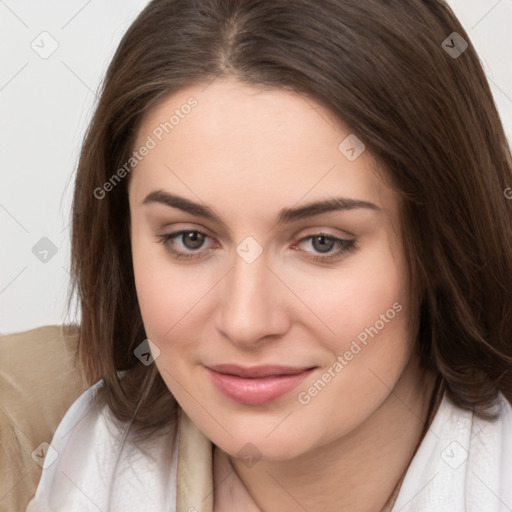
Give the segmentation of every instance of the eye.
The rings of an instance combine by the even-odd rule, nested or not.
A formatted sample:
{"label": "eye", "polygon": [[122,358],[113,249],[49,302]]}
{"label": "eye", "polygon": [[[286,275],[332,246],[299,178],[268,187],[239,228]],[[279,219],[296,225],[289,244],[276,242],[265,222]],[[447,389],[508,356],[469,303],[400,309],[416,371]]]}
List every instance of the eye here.
{"label": "eye", "polygon": [[[159,240],[170,253],[177,259],[186,259],[199,258],[203,256],[201,248],[207,238],[211,238],[207,234],[197,230],[182,230],[177,232],[158,236]],[[176,249],[177,241],[180,242],[184,249]],[[186,250],[193,251],[193,252],[187,254]]]}
{"label": "eye", "polygon": [[[294,248],[304,242],[309,242],[315,251],[321,254],[327,254],[324,256],[308,256],[307,258],[315,261],[326,262],[339,259],[347,253],[354,251],[356,249],[355,240],[342,239],[325,233],[318,233],[302,238],[296,245],[292,246]],[[335,251],[331,250],[337,247]]]}
{"label": "eye", "polygon": [[[181,230],[176,232],[158,236],[159,242],[163,244],[167,251],[171,253],[176,259],[189,259],[202,258],[205,250],[202,248],[206,240],[210,238],[207,234],[198,230]],[[326,262],[342,258],[346,253],[356,250],[355,240],[342,239],[325,233],[318,233],[301,238],[296,244],[292,245],[292,249],[296,249],[301,244],[308,242],[319,255],[307,256],[307,258],[315,261]],[[303,252],[311,252],[307,250]]]}

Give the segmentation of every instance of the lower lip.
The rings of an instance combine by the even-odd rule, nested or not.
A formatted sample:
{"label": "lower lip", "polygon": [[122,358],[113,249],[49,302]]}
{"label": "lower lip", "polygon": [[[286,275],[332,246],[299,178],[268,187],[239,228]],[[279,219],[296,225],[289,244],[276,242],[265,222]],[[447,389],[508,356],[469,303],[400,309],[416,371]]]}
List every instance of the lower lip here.
{"label": "lower lip", "polygon": [[216,372],[207,368],[211,376],[213,382],[220,391],[229,398],[239,403],[249,405],[259,405],[271,402],[287,393],[296,387],[308,376],[314,371],[314,368],[302,372],[297,374],[256,378],[244,378],[237,376]]}

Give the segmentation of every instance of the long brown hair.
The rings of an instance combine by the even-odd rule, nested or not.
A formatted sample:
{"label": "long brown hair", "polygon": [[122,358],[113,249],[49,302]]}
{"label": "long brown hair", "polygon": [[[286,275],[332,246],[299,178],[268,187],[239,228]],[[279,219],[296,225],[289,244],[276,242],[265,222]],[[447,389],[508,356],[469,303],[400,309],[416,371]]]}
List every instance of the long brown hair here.
{"label": "long brown hair", "polygon": [[83,145],[75,182],[72,229],[70,301],[76,295],[82,313],[79,328],[79,363],[89,383],[104,378],[103,396],[118,418],[134,420],[141,429],[161,426],[175,415],[178,405],[153,365],[145,366],[134,355],[134,349],[146,338],[134,284],[130,242],[130,219],[125,178],[99,200],[97,192],[130,157],[140,120],[156,102],[186,86],[210,82],[223,74],[248,84],[288,89],[302,93],[330,109],[353,130],[385,170],[382,177],[400,194],[403,241],[411,274],[413,335],[423,364],[442,377],[448,396],[458,405],[488,419],[499,390],[512,399],[512,205],[503,192],[512,185],[512,162],[510,151],[485,74],[467,34],[445,1],[433,0],[154,0],[148,4],[123,37],[104,80],[99,101]]}

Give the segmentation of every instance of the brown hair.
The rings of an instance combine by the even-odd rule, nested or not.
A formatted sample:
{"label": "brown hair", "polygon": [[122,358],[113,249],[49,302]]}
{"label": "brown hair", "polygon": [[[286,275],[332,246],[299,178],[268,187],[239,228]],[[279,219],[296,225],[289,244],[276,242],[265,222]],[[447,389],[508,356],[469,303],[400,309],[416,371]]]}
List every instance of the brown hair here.
{"label": "brown hair", "polygon": [[[103,396],[118,419],[133,419],[141,429],[162,426],[177,413],[177,404],[154,365],[145,366],[134,355],[134,350],[146,337],[137,300],[132,267],[127,180],[123,180],[100,200],[94,194],[130,157],[140,120],[156,102],[188,85],[210,82],[223,74],[249,84],[295,90],[326,106],[355,132],[386,171],[390,184],[400,194],[403,241],[410,268],[413,332],[423,364],[442,376],[449,397],[459,406],[488,418],[499,391],[512,398],[512,202],[505,199],[504,190],[512,185],[512,158],[484,71],[466,33],[449,7],[441,0],[233,0],[154,0],[145,8],[125,34],[107,71],[97,108],[83,144],[75,183],[72,226],[71,296],[77,292],[81,313],[79,329],[79,361],[89,383],[104,378]],[[470,46],[457,58],[442,45],[456,31]]]}

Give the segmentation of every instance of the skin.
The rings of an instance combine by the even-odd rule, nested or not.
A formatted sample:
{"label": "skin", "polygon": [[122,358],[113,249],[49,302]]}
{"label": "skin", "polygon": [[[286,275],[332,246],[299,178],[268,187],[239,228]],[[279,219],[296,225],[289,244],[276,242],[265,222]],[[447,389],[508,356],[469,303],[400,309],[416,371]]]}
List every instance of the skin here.
{"label": "skin", "polygon": [[[137,292],[147,336],[160,349],[156,364],[166,384],[188,416],[217,447],[214,456],[215,510],[313,511],[328,510],[375,511],[384,506],[407,467],[420,441],[432,388],[432,377],[420,371],[409,331],[409,273],[401,239],[398,197],[377,174],[377,163],[367,149],[352,162],[337,147],[352,131],[326,108],[304,96],[282,89],[261,89],[225,77],[210,84],[188,87],[162,100],[142,120],[135,145],[138,149],[152,132],[192,95],[199,104],[172,129],[131,172],[129,186],[133,263]],[[244,405],[231,400],[214,387],[205,365],[233,363],[245,366],[268,364],[318,367],[294,390],[266,405]],[[297,393],[308,390],[366,328],[372,326],[397,302],[403,307],[307,405],[299,402]],[[369,201],[381,208],[330,212],[280,225],[275,222],[280,209],[336,196]],[[226,225],[158,203],[142,204],[145,197],[154,190],[163,190],[211,207]],[[320,245],[302,238],[320,233],[356,241],[356,248],[325,264],[310,258],[326,256]],[[208,235],[202,244],[192,245],[179,236],[168,244],[179,252],[201,254],[197,259],[176,259],[158,237],[181,229],[198,230]],[[255,239],[264,252],[248,264],[235,250],[248,235]],[[257,447],[259,460],[250,466],[236,454],[248,442]],[[334,244],[327,254],[335,254],[340,246]]]}

